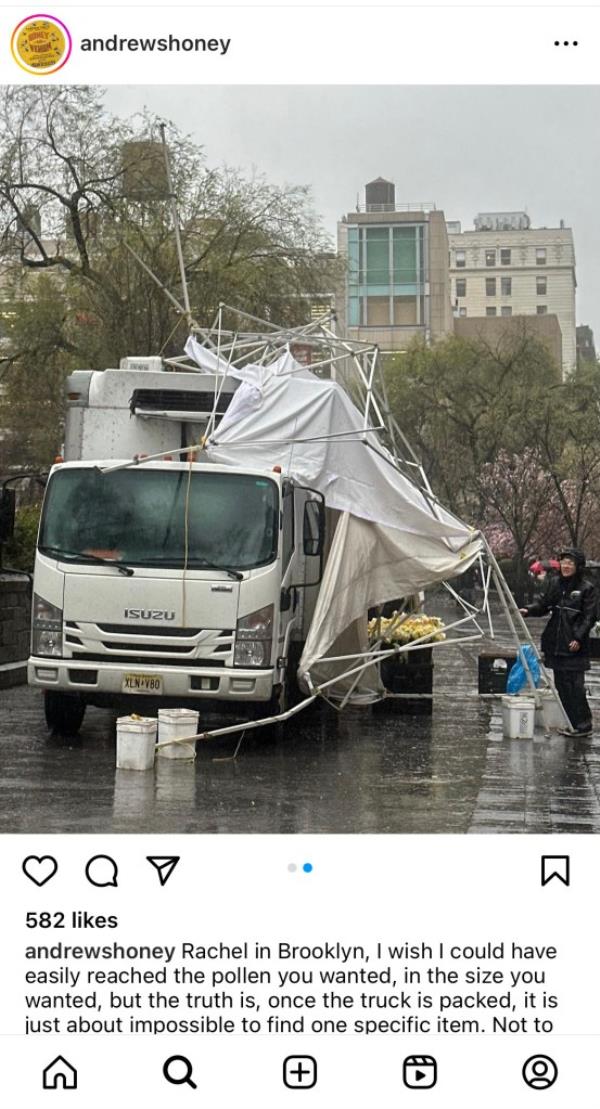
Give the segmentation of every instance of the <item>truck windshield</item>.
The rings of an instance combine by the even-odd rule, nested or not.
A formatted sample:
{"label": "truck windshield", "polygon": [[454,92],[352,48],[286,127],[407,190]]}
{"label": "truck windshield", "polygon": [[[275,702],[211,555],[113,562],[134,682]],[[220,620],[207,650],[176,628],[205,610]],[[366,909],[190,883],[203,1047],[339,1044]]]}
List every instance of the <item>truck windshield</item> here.
{"label": "truck windshield", "polygon": [[277,556],[279,501],[277,485],[271,480],[252,475],[193,471],[188,485],[189,472],[185,470],[159,470],[142,467],[103,474],[94,468],[72,468],[56,471],[48,483],[40,532],[39,546],[81,553],[83,562],[89,555],[107,559],[116,559],[129,565],[182,567],[186,559],[190,568],[205,567],[242,570],[267,564]]}

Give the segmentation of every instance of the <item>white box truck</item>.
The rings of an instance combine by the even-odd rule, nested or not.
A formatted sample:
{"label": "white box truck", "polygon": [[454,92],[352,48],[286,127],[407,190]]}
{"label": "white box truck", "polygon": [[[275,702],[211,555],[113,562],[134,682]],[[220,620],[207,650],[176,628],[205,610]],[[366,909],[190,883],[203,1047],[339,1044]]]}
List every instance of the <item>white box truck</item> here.
{"label": "white box truck", "polygon": [[[34,570],[31,655],[28,667],[29,684],[43,689],[48,726],[66,731],[78,731],[88,704],[129,712],[156,702],[161,706],[197,706],[203,699],[249,707],[264,716],[285,706],[316,599],[322,568],[326,521],[322,494],[288,479],[278,468],[253,468],[207,463],[201,450],[193,459],[182,449],[200,440],[214,406],[214,378],[205,374],[165,371],[159,359],[126,359],[118,370],[74,372],[68,379],[64,461],[52,467],[45,492]],[[217,413],[224,413],[239,382],[228,378],[219,392]],[[131,463],[132,457],[172,451],[170,458]]]}

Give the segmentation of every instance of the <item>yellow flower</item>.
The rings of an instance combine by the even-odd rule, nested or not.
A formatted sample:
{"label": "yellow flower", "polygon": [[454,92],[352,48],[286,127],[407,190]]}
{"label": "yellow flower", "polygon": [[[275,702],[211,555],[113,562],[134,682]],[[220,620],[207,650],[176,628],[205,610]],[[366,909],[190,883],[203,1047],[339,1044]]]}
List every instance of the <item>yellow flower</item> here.
{"label": "yellow flower", "polygon": [[368,633],[370,642],[381,640],[387,644],[399,643],[404,644],[427,637],[426,642],[433,642],[445,640],[444,625],[440,618],[427,616],[426,614],[414,615],[402,620],[402,614],[394,612],[391,618],[373,618],[368,625]]}

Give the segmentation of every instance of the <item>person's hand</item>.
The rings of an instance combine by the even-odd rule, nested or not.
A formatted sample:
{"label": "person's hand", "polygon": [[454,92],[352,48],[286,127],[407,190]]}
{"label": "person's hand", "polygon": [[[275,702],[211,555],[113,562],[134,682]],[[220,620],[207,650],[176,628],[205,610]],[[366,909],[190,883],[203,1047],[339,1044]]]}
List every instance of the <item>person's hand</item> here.
{"label": "person's hand", "polygon": [[569,644],[569,650],[572,652],[577,652],[580,648],[580,643],[576,640],[572,640]]}
{"label": "person's hand", "polygon": [[528,615],[528,609],[526,608],[520,608],[519,611],[521,615],[526,616]]}

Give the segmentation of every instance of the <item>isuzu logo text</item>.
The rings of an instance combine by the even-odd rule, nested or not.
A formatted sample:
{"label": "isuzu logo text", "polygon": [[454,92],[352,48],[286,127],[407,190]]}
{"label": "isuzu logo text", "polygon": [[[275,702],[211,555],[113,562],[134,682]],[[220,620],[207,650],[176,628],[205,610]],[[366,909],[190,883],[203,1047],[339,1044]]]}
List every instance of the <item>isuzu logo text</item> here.
{"label": "isuzu logo text", "polygon": [[126,619],[151,620],[161,620],[170,621],[175,619],[175,612],[166,610],[135,608],[127,608],[123,611]]}

